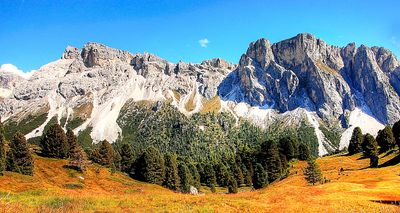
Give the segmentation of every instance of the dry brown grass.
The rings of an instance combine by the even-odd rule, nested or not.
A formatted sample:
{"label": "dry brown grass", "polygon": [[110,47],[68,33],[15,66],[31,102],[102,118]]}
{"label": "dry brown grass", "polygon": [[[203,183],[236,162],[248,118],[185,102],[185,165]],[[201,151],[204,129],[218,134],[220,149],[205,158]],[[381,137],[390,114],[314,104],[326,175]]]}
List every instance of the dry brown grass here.
{"label": "dry brown grass", "polygon": [[219,96],[214,96],[213,98],[209,100],[205,100],[203,103],[202,109],[201,109],[200,113],[205,114],[203,113],[215,112],[215,113],[219,111],[221,108],[221,102]]}
{"label": "dry brown grass", "polygon": [[193,111],[195,109],[196,105],[196,101],[195,99],[196,95],[196,91],[195,91],[191,93],[189,99],[186,103],[185,105],[185,109],[189,112]]}
{"label": "dry brown grass", "polygon": [[85,120],[90,117],[93,109],[93,104],[91,103],[85,103],[73,109],[73,118],[77,118],[78,117],[82,119],[83,120]]}
{"label": "dry brown grass", "polygon": [[325,64],[320,60],[319,59],[316,63],[317,66],[320,70],[325,71],[332,74],[337,75],[339,75],[339,72],[338,71],[331,68]]}
{"label": "dry brown grass", "polygon": [[181,94],[176,90],[171,91],[173,92],[174,98],[175,98],[177,102],[179,102],[181,98]]}
{"label": "dry brown grass", "polygon": [[[35,175],[31,177],[7,172],[0,180],[0,212],[88,212],[98,211],[111,212],[125,212],[129,211],[140,212],[198,212],[339,212],[400,212],[399,206],[383,204],[371,201],[400,200],[400,165],[386,167],[374,169],[367,168],[369,161],[368,159],[357,160],[360,156],[355,156],[339,156],[325,157],[318,160],[324,176],[332,182],[321,185],[308,186],[303,177],[302,169],[306,166],[305,162],[294,163],[290,176],[282,181],[273,184],[262,190],[241,192],[233,195],[223,194],[212,194],[207,191],[205,195],[194,196],[176,193],[156,185],[148,184],[133,180],[121,173],[112,174],[106,169],[92,164],[85,174],[63,168],[67,161],[35,157]],[[70,189],[65,187],[65,183],[79,183],[83,185],[83,189]],[[382,163],[394,156],[390,155],[382,159]],[[340,167],[344,169],[343,173],[339,174]],[[79,176],[85,177],[80,181]]]}

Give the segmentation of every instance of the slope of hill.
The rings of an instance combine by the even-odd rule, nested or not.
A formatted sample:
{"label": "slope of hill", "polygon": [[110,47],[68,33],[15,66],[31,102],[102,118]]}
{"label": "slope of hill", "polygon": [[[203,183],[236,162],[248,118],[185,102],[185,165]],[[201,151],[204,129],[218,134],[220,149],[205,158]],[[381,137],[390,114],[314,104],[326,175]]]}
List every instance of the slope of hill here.
{"label": "slope of hill", "polygon": [[242,188],[238,194],[225,194],[226,189],[218,189],[218,193],[212,194],[205,188],[201,189],[206,194],[190,195],[173,192],[159,186],[136,181],[123,174],[117,173],[111,174],[107,169],[92,164],[85,174],[64,168],[67,161],[44,158],[35,156],[35,173],[33,177],[8,172],[0,178],[0,212],[91,212],[95,211],[110,212],[138,211],[145,212],[163,211],[172,212],[180,211],[225,212],[249,211],[260,212],[360,212],[393,212],[400,211],[399,203],[400,199],[400,163],[396,153],[381,154],[381,163],[384,167],[373,169],[368,168],[369,159],[360,159],[360,155],[350,156],[331,156],[318,159],[324,176],[331,182],[315,186],[308,186],[304,179],[302,171],[306,164],[305,162],[295,162],[292,167],[290,176],[282,181],[272,184],[263,190],[251,191]]}

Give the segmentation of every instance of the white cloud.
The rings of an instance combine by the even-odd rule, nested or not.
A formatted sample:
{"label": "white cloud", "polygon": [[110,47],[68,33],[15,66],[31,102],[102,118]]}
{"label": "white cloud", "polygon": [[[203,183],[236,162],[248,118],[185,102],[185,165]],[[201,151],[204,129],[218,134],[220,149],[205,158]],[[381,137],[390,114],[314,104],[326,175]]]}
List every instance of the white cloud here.
{"label": "white cloud", "polygon": [[28,72],[25,72],[17,68],[15,65],[11,64],[2,64],[0,67],[0,73],[2,72],[6,72],[15,74],[20,76],[26,79],[29,79],[33,74],[36,70],[32,70]]}
{"label": "white cloud", "polygon": [[199,42],[200,46],[206,48],[204,47],[208,47],[206,46],[211,42],[206,38],[202,39],[200,39]]}

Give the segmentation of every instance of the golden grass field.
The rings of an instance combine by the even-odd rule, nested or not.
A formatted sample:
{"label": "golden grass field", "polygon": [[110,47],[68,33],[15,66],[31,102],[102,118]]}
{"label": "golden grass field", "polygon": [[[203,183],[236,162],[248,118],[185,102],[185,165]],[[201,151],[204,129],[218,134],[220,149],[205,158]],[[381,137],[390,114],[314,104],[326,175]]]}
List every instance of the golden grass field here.
{"label": "golden grass field", "polygon": [[[359,160],[360,155],[353,156],[335,156],[320,158],[318,161],[325,177],[332,181],[323,185],[309,186],[305,182],[302,171],[306,162],[294,162],[292,167],[290,176],[282,181],[274,183],[262,190],[252,191],[242,188],[238,194],[225,194],[226,189],[218,189],[217,194],[212,194],[206,189],[201,189],[206,194],[198,195],[189,195],[176,193],[161,187],[133,180],[123,174],[117,173],[111,174],[108,169],[95,165],[91,165],[85,175],[62,167],[68,161],[44,158],[35,156],[35,173],[33,177],[6,172],[4,176],[0,177],[0,212],[7,212],[400,212],[400,205],[385,204],[400,200],[400,164],[374,169],[367,168],[370,160],[366,159]],[[394,153],[382,157],[381,164],[395,157]],[[339,174],[340,167],[344,169],[343,173]]]}

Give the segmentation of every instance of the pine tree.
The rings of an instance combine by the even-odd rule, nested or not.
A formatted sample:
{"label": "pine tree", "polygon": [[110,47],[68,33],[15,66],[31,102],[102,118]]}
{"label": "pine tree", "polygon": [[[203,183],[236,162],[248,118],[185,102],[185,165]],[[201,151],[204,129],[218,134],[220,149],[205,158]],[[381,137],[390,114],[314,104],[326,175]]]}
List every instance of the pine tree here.
{"label": "pine tree", "polygon": [[267,141],[266,160],[266,168],[268,175],[268,181],[271,182],[276,180],[280,178],[283,170],[282,165],[282,163],[279,154],[279,150],[277,145],[275,141],[269,141],[268,143]]}
{"label": "pine tree", "polygon": [[159,150],[152,146],[147,148],[135,164],[135,171],[137,171],[137,177],[141,180],[151,183],[160,185],[163,183],[165,176],[165,166],[164,159]]}
{"label": "pine tree", "polygon": [[33,175],[33,170],[34,164],[33,159],[26,140],[24,135],[18,132],[14,135],[14,136],[11,142],[10,147],[10,152],[12,152],[13,157],[15,165],[15,166],[19,171],[22,174],[29,175]]}
{"label": "pine tree", "polygon": [[243,173],[241,169],[235,161],[232,161],[231,164],[230,169],[231,167],[231,174],[233,174],[233,177],[236,181],[237,185],[240,185],[244,183],[244,178]]}
{"label": "pine tree", "polygon": [[311,156],[311,155],[310,151],[307,145],[306,145],[302,143],[299,146],[299,160],[304,160],[302,161],[309,160]]}
{"label": "pine tree", "polygon": [[222,187],[223,187],[227,186],[228,176],[229,178],[229,173],[227,168],[223,163],[219,162],[214,167],[215,174],[217,182],[218,185]]}
{"label": "pine tree", "polygon": [[228,179],[228,193],[233,193],[233,194],[238,192],[238,185],[234,177],[230,176]]}
{"label": "pine tree", "polygon": [[86,163],[87,159],[86,153],[82,148],[82,147],[78,145],[78,146],[74,148],[74,152],[73,150],[71,157],[70,155],[70,160],[68,165],[69,167],[82,172],[86,171],[86,167],[87,167]]}
{"label": "pine tree", "polygon": [[321,170],[320,170],[318,165],[315,160],[310,160],[306,163],[308,163],[308,167],[304,170],[305,179],[311,184],[314,185],[322,180],[322,175]]}
{"label": "pine tree", "polygon": [[129,144],[125,143],[121,146],[120,152],[121,160],[121,171],[127,173],[129,173],[131,169],[134,160],[134,156],[132,148]]}
{"label": "pine tree", "polygon": [[110,143],[106,140],[103,140],[101,143],[100,147],[97,148],[92,151],[90,159],[96,163],[97,163],[103,166],[112,167],[114,162],[114,156],[115,154],[113,148]]}
{"label": "pine tree", "polygon": [[370,167],[373,168],[377,168],[379,163],[378,149],[377,151],[377,149],[375,150],[371,153],[370,160]]}
{"label": "pine tree", "polygon": [[69,152],[68,156],[70,157],[74,156],[75,152],[79,151],[79,146],[77,138],[71,129],[68,129],[66,133],[67,142],[68,144]]}
{"label": "pine tree", "polygon": [[113,149],[113,162],[111,168],[111,169],[121,171],[121,161],[122,159],[120,153],[116,150]]}
{"label": "pine tree", "polygon": [[359,127],[355,127],[357,128],[354,128],[349,144],[348,151],[350,155],[352,155],[363,151],[362,146],[363,141],[363,137],[361,129]]}
{"label": "pine tree", "polygon": [[365,157],[372,157],[370,156],[374,155],[375,150],[377,150],[378,145],[374,137],[371,135],[367,133],[364,137],[362,145],[363,149],[363,153]]}
{"label": "pine tree", "polygon": [[296,158],[298,154],[298,143],[297,139],[292,136],[287,136],[281,139],[280,140],[280,146],[282,150],[281,152],[285,154],[286,158],[290,161],[292,159]]}
{"label": "pine tree", "polygon": [[190,183],[191,177],[190,172],[185,162],[180,162],[178,167],[178,171],[180,179],[180,187],[181,191],[185,193],[189,193],[190,191]]}
{"label": "pine tree", "polygon": [[397,146],[398,144],[399,150],[400,148],[400,120],[394,124],[392,129],[393,135],[395,139]]}
{"label": "pine tree", "polygon": [[19,173],[21,173],[19,168],[15,161],[15,158],[12,151],[8,151],[6,155],[7,155],[6,158],[6,170],[9,171]]}
{"label": "pine tree", "polygon": [[208,186],[210,187],[213,186],[215,187],[216,183],[216,174],[212,165],[210,164],[206,164],[204,168],[204,183]]}
{"label": "pine tree", "polygon": [[201,178],[196,166],[195,167],[194,163],[189,163],[189,165],[188,166],[191,173],[192,178],[192,182],[191,185],[193,185],[196,189],[200,190],[201,184],[200,182]]}
{"label": "pine tree", "polygon": [[58,158],[62,158],[60,159],[67,158],[69,155],[70,151],[69,146],[65,132],[59,124],[54,124],[49,127],[48,131],[44,134],[40,142],[40,146],[42,149],[42,155],[47,157]]}
{"label": "pine tree", "polygon": [[3,171],[5,171],[6,167],[6,143],[4,135],[4,129],[3,125],[1,121],[1,116],[0,118],[0,175],[3,175]]}
{"label": "pine tree", "polygon": [[179,189],[180,185],[180,177],[178,173],[177,158],[176,154],[168,154],[166,155],[165,156],[165,179],[163,185],[168,188],[176,191],[177,190]]}
{"label": "pine tree", "polygon": [[386,126],[383,130],[379,130],[378,133],[376,140],[378,144],[380,147],[380,152],[385,152],[395,147],[396,143],[395,139],[393,135],[392,129],[390,126]]}
{"label": "pine tree", "polygon": [[257,163],[254,169],[254,172],[253,185],[255,189],[259,189],[265,187],[268,183],[268,175],[266,171],[264,170],[263,166],[259,163]]}

